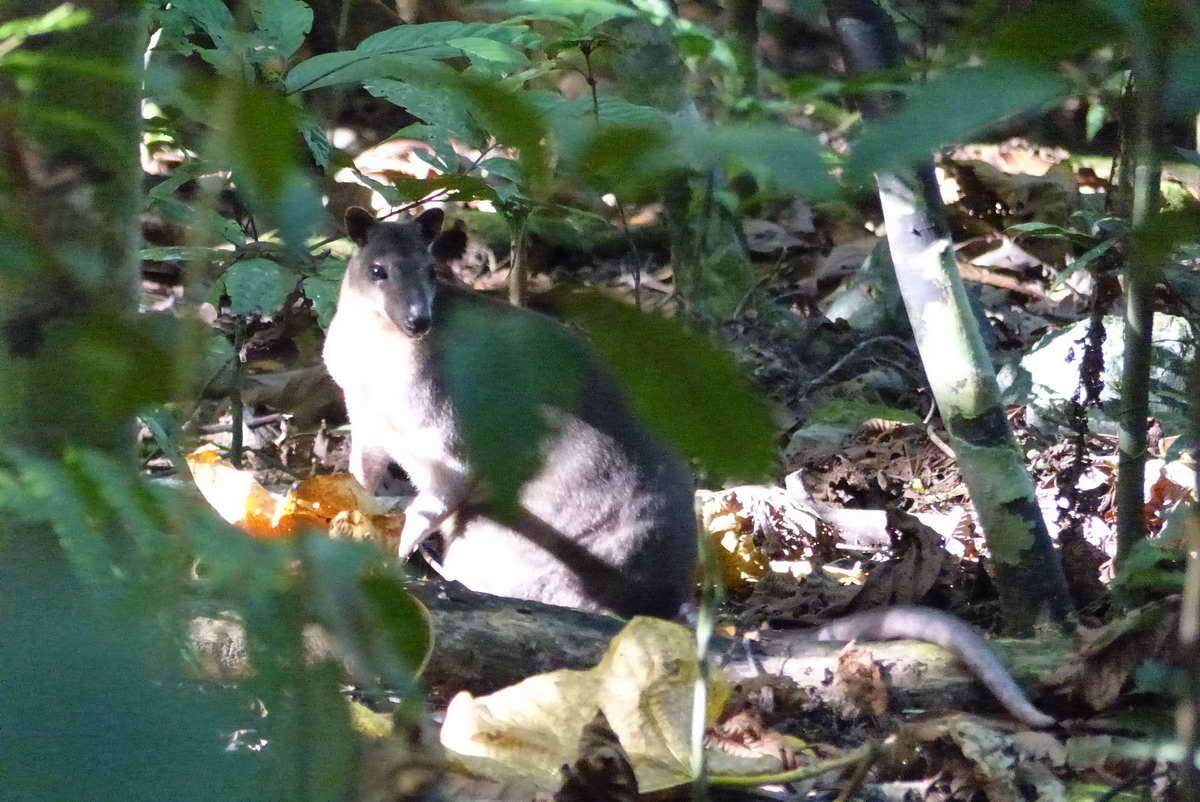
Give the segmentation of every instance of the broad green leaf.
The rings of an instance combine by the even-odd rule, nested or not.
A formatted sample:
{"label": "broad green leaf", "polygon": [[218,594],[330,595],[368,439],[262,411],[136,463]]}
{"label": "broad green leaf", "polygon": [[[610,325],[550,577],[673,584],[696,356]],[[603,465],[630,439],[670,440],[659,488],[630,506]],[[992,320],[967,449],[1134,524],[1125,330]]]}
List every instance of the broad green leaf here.
{"label": "broad green leaf", "polygon": [[529,192],[536,197],[545,185],[549,171],[548,156],[545,143],[546,129],[543,119],[522,95],[483,82],[464,80],[460,88],[470,104],[473,116],[501,143],[517,149],[522,168],[529,181]]}
{"label": "broad green leaf", "polygon": [[1041,239],[1072,240],[1074,236],[1078,236],[1080,232],[1073,232],[1058,225],[1034,221],[1026,223],[1015,224],[1008,227],[1005,233],[1029,234]]}
{"label": "broad green leaf", "polygon": [[401,81],[384,78],[364,82],[364,87],[368,92],[405,108],[412,114],[432,126],[443,129],[453,136],[477,145],[482,145],[485,135],[478,123],[472,118],[464,97],[460,93],[447,91],[446,83],[454,78],[450,67],[444,67],[445,74],[441,80],[431,81]]}
{"label": "broad green leaf", "polygon": [[304,115],[301,127],[301,133],[315,163],[324,170],[330,166],[330,157],[332,146],[327,137],[324,128],[317,119],[309,115]]}
{"label": "broad green leaf", "polygon": [[210,209],[194,207],[174,198],[163,198],[156,201],[155,205],[169,221],[182,225],[191,227],[205,236],[218,236],[235,245],[246,245],[245,233],[236,221],[223,217]]}
{"label": "broad green leaf", "polygon": [[414,25],[404,25],[386,30],[369,37],[353,50],[319,55],[297,64],[286,76],[285,85],[289,92],[305,91],[340,83],[388,78],[400,78],[417,75],[431,60],[461,57],[462,51],[448,43],[455,39],[492,39],[510,45],[522,41],[528,32],[523,26],[477,23],[438,22]]}
{"label": "broad green leaf", "polygon": [[336,279],[326,278],[319,275],[305,278],[301,284],[304,295],[312,301],[318,322],[322,329],[327,329],[336,310],[340,287],[340,278]]}
{"label": "broad green leaf", "polygon": [[368,600],[371,611],[378,621],[378,626],[390,644],[392,653],[410,679],[419,676],[424,669],[433,648],[433,632],[430,614],[423,604],[409,593],[395,576],[377,570],[367,574],[361,581],[363,590]]}
{"label": "broad green leaf", "polygon": [[205,61],[212,66],[218,75],[232,81],[244,81],[248,83],[253,81],[254,75],[253,67],[244,57],[248,51],[222,49],[198,48],[195,52]]}
{"label": "broad green leaf", "polygon": [[613,371],[640,418],[685,456],[698,461],[709,473],[710,480],[759,480],[768,475],[774,462],[776,433],[766,404],[756,396],[730,356],[705,339],[688,332],[679,322],[644,313],[595,293],[577,293],[560,298],[555,304],[564,319],[585,329],[593,346]]}
{"label": "broad green leaf", "polygon": [[226,4],[220,0],[179,0],[171,4],[201,26],[220,50],[230,50],[234,45],[237,33],[233,16]]}
{"label": "broad green leaf", "polygon": [[118,580],[113,570],[114,558],[110,543],[97,528],[96,523],[104,520],[103,510],[98,511],[90,493],[78,483],[87,480],[62,462],[11,448],[3,452],[4,459],[17,469],[17,491],[8,500],[6,514],[15,514],[27,521],[41,521],[47,523],[58,537],[77,577],[91,594],[101,597],[110,597],[118,592]]}
{"label": "broad green leaf", "polygon": [[250,181],[249,190],[262,198],[277,199],[283,191],[289,175],[298,163],[298,154],[294,134],[298,127],[298,110],[279,96],[254,87],[227,84],[220,90],[233,94],[234,114],[237,124],[233,129],[230,143],[235,161],[235,167],[242,181]]}
{"label": "broad green leaf", "polygon": [[501,42],[479,37],[462,37],[448,40],[448,44],[459,49],[469,56],[474,64],[477,59],[509,68],[518,68],[528,66],[530,62],[524,53]]}
{"label": "broad green leaf", "polygon": [[[1019,14],[1009,16],[997,31],[990,21],[979,34],[982,44],[997,60],[1053,67],[1063,61],[1106,45],[1118,43],[1123,37],[1117,21],[1098,3],[1078,0],[1043,0]],[[1086,24],[1080,24],[1082,18],[1086,18]]]}
{"label": "broad green leaf", "polygon": [[308,91],[344,83],[357,83],[383,78],[402,78],[415,74],[419,75],[428,62],[420,57],[407,54],[380,53],[352,50],[317,55],[298,64],[289,71],[285,79],[285,88],[290,93]]}
{"label": "broad green leaf", "polygon": [[392,186],[399,196],[407,202],[418,200],[427,196],[436,191],[445,189],[454,191],[450,198],[456,201],[479,200],[497,200],[496,192],[479,177],[464,175],[443,175],[424,179],[409,178],[401,176],[393,179]]}
{"label": "broad green leaf", "polygon": [[401,50],[410,54],[415,53],[424,59],[457,57],[461,55],[457,48],[447,44],[451,39],[470,38],[487,38],[513,45],[524,41],[529,32],[525,26],[504,24],[480,23],[464,23],[449,21],[395,27],[373,35],[362,42],[357,49],[367,52],[397,52]]}
{"label": "broad green leaf", "polygon": [[849,166],[850,172],[861,180],[876,172],[925,160],[938,148],[963,141],[1014,114],[1039,108],[1063,96],[1067,90],[1067,84],[1054,72],[1011,64],[996,64],[986,66],[950,69],[939,79],[914,89],[908,101],[901,110],[887,121],[869,128],[855,145]]}
{"label": "broad green leaf", "polygon": [[[7,686],[21,691],[0,695],[0,751],[4,756],[4,795],[12,799],[63,800],[85,798],[136,800],[167,799],[184,802],[218,799],[254,800],[286,797],[261,784],[261,762],[233,754],[212,762],[213,735],[245,722],[246,694],[211,687],[200,693],[182,678],[178,644],[164,638],[160,623],[174,612],[166,602],[150,610],[123,605],[99,605],[80,590],[78,579],[65,570],[45,539],[13,527],[6,527],[0,571],[0,638],[11,647],[0,651],[0,672]],[[46,503],[56,506],[68,502],[58,495]]]}
{"label": "broad green leaf", "polygon": [[72,357],[77,367],[76,380],[89,382],[89,386],[109,388],[107,392],[96,396],[96,401],[104,404],[95,411],[107,420],[115,420],[133,416],[144,407],[166,401],[175,388],[172,347],[178,321],[165,315],[141,315],[131,320],[104,314],[95,314],[85,320],[82,335],[71,341]]}
{"label": "broad green leaf", "polygon": [[300,147],[296,132],[302,128],[300,110],[285,98],[254,86],[225,84],[221,90],[232,93],[233,115],[237,122],[230,132],[230,148],[234,169],[234,179],[254,213],[260,230],[268,226],[276,226],[285,247],[290,253],[297,254],[306,250],[305,243],[312,229],[324,214],[319,198],[306,172],[301,168]]}
{"label": "broad green leaf", "polygon": [[527,14],[538,20],[543,15],[554,15],[559,18],[572,18],[588,17],[589,27],[595,27],[613,18],[637,16],[638,12],[634,9],[611,0],[500,0],[496,2],[487,3],[487,7],[510,14]]}
{"label": "broad green leaf", "polygon": [[13,39],[22,39],[33,36],[76,28],[87,23],[91,18],[91,13],[83,9],[79,9],[68,3],[64,3],[41,15],[11,20],[0,24],[0,40]]}
{"label": "broad green leaf", "polygon": [[215,261],[228,260],[232,255],[232,251],[198,246],[170,246],[166,247],[154,247],[140,249],[139,256],[142,260],[163,262],[208,260]]}
{"label": "broad green leaf", "polygon": [[550,409],[576,410],[587,360],[581,343],[548,318],[533,314],[516,313],[500,315],[485,305],[456,305],[442,330],[439,345],[444,360],[447,388],[462,425],[463,446],[469,463],[474,466],[500,511],[514,513],[518,490],[541,467],[541,441],[560,423]]}
{"label": "broad green leaf", "polygon": [[699,151],[699,159],[724,160],[732,157],[754,169],[758,178],[787,193],[810,198],[829,198],[836,194],[837,186],[830,176],[822,157],[823,150],[814,138],[805,132],[772,126],[723,126],[704,131],[694,131],[684,138],[684,147],[689,143]]}
{"label": "broad green leaf", "polygon": [[761,180],[785,192],[812,198],[826,198],[835,194],[837,188],[821,158],[821,150],[813,138],[802,132],[774,127],[725,126],[707,130],[681,125],[668,131],[657,126],[643,127],[615,126],[604,128],[585,145],[581,161],[585,177],[603,176],[635,191],[655,182],[668,172],[678,170],[707,170],[733,160],[752,169]]}
{"label": "broad green leaf", "polygon": [[479,169],[518,184],[525,180],[517,161],[504,157],[493,157],[485,160],[478,165]]}
{"label": "broad green leaf", "polygon": [[271,315],[279,311],[296,286],[296,276],[276,262],[262,258],[239,260],[225,273],[222,280],[230,299],[232,312],[239,315],[258,314]]}
{"label": "broad green leaf", "polygon": [[299,655],[294,668],[281,676],[284,693],[279,693],[266,703],[273,719],[271,746],[277,757],[270,765],[274,769],[273,786],[278,798],[306,802],[322,802],[351,798],[356,776],[358,740],[351,727],[347,706],[339,691],[341,668],[332,660],[314,666],[306,665]]}
{"label": "broad green leaf", "polygon": [[[427,609],[400,587],[397,580],[381,571],[382,554],[374,545],[314,534],[299,537],[295,547],[306,575],[306,592],[311,616],[339,643],[339,650],[360,677],[380,677],[386,685],[403,692],[412,692],[416,674],[427,659],[432,637]],[[390,611],[384,609],[388,605],[394,605]]]}
{"label": "broad green leaf", "polygon": [[301,0],[255,0],[251,5],[251,13],[262,37],[275,51],[273,55],[281,59],[287,59],[303,44],[305,36],[311,28],[313,19],[313,10]]}

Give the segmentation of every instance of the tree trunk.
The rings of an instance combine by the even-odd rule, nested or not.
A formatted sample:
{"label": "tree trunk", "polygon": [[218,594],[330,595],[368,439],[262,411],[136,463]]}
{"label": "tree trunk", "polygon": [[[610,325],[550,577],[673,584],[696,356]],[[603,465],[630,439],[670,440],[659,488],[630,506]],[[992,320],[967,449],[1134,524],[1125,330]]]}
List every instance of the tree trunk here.
{"label": "tree trunk", "polygon": [[[99,448],[123,459],[132,459],[129,420],[108,413],[121,405],[128,388],[94,381],[98,361],[113,355],[100,352],[103,320],[118,325],[136,312],[135,298],[141,173],[138,158],[141,59],[145,34],[139,3],[128,0],[94,0],[75,5],[91,12],[93,21],[79,28],[28,40],[24,47],[38,47],[40,55],[80,63],[81,69],[40,69],[15,113],[2,124],[0,241],[7,257],[0,300],[5,358],[0,360],[0,442],[49,456],[59,454],[66,444]],[[26,3],[30,16],[50,10],[56,2]],[[55,124],[54,114],[78,115],[78,122]],[[5,96],[16,97],[16,86],[7,86]],[[89,71],[82,63],[89,58],[97,61]]]}
{"label": "tree trunk", "polygon": [[751,98],[756,98],[758,94],[758,62],[759,14],[760,0],[726,0],[727,27],[735,46],[743,81],[743,94]]}
{"label": "tree trunk", "polygon": [[[136,0],[79,0],[73,6],[91,14],[82,26],[3,44],[34,56],[19,85],[0,82],[0,253],[6,255],[0,269],[0,487],[0,675],[9,691],[0,695],[0,752],[3,756],[3,796],[15,799],[250,799],[245,760],[213,771],[218,704],[185,699],[174,684],[151,681],[163,645],[138,611],[108,603],[101,588],[118,588],[126,578],[108,558],[123,526],[107,513],[137,499],[117,498],[135,478],[131,421],[142,378],[171,366],[142,363],[133,353],[141,174],[139,159],[141,61],[146,33],[141,3]],[[4,16],[42,16],[60,4],[52,1],[23,3]],[[100,570],[88,578],[72,569],[82,562]]]}
{"label": "tree trunk", "polygon": [[[1136,237],[1125,284],[1124,346],[1121,393],[1117,493],[1118,523],[1118,562],[1125,560],[1134,545],[1146,537],[1144,485],[1145,453],[1147,446],[1147,419],[1149,415],[1149,380],[1154,312],[1154,277],[1160,267],[1154,254],[1161,251],[1143,235]],[[1146,30],[1135,42],[1133,101],[1124,108],[1132,110],[1134,136],[1122,138],[1132,145],[1132,158],[1122,158],[1123,163],[1132,165],[1132,183],[1128,171],[1121,176],[1122,184],[1131,183],[1132,197],[1131,221],[1135,230],[1143,232],[1158,218],[1160,202],[1162,120],[1160,110],[1166,70],[1166,44],[1157,47]]]}
{"label": "tree trunk", "polygon": [[[901,291],[929,382],[990,550],[997,587],[1003,601],[1008,631],[1027,634],[1037,622],[1052,621],[1061,628],[1067,626],[1072,609],[1063,571],[1037,503],[1032,482],[1001,405],[995,374],[956,268],[953,245],[931,163],[876,174],[891,253]],[[845,55],[847,72],[857,74],[893,68],[899,64],[899,45],[891,19],[870,0],[828,0],[827,8]],[[877,95],[864,101],[864,111],[870,120],[885,117],[895,99]]]}

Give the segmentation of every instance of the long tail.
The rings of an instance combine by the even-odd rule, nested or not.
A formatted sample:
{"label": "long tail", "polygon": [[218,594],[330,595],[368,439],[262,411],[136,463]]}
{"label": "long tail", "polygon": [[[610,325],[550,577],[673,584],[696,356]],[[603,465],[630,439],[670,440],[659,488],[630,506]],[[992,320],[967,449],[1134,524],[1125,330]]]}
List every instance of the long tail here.
{"label": "long tail", "polygon": [[987,642],[971,627],[951,614],[932,608],[917,606],[899,606],[860,613],[834,620],[815,630],[812,636],[815,640],[826,641],[910,639],[934,643],[956,654],[1014,717],[1033,727],[1046,727],[1055,723],[1055,719],[1034,707]]}

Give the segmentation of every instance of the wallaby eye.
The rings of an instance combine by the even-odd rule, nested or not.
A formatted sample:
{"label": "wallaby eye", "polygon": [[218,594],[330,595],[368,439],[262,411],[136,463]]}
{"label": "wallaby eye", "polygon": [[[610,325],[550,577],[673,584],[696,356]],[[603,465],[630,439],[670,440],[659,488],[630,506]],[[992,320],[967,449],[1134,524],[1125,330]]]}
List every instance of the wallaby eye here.
{"label": "wallaby eye", "polygon": [[373,264],[369,269],[369,273],[372,278],[376,280],[385,280],[388,275],[386,268],[378,264]]}

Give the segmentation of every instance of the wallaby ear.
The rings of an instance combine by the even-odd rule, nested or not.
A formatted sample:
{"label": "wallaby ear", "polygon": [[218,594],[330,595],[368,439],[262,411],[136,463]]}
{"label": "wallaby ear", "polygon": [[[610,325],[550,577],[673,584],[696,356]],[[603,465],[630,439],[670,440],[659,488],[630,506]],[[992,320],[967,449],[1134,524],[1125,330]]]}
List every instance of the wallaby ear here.
{"label": "wallaby ear", "polygon": [[449,262],[461,258],[465,252],[467,244],[467,238],[461,220],[456,222],[453,228],[444,232],[432,243],[430,251],[435,260],[440,263]]}
{"label": "wallaby ear", "polygon": [[347,209],[344,219],[346,231],[351,240],[360,246],[365,246],[369,229],[378,222],[368,210],[355,206]]}
{"label": "wallaby ear", "polygon": [[415,218],[414,222],[419,226],[423,236],[427,242],[433,242],[441,230],[444,218],[444,213],[442,209],[438,208],[432,208],[427,210]]}

